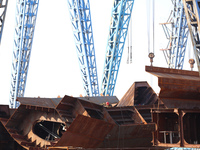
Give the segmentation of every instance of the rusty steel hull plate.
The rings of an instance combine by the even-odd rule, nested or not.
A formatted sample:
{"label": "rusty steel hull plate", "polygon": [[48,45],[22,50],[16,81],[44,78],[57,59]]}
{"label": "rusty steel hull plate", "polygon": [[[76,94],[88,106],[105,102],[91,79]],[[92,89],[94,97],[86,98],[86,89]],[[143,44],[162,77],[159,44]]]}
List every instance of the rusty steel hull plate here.
{"label": "rusty steel hull plate", "polygon": [[108,123],[104,121],[87,117],[86,116],[78,115],[70,126],[67,130],[62,136],[61,138],[55,146],[55,147],[64,146],[82,147],[85,148],[95,148],[100,144],[102,143],[105,137],[110,131],[113,127],[113,124]]}
{"label": "rusty steel hull plate", "polygon": [[152,132],[156,131],[155,130],[155,123],[150,123],[148,124],[135,124],[129,125],[115,126],[109,134],[109,135],[105,140],[102,146],[102,147],[105,146],[109,148],[114,148],[119,147],[119,148],[138,147],[147,147],[152,146]]}
{"label": "rusty steel hull plate", "polygon": [[158,77],[158,84],[161,89],[160,93],[159,94],[159,98],[164,99],[171,98],[179,100],[181,99],[186,100],[186,99],[191,100],[191,99],[196,100],[200,100],[200,78],[198,72],[181,70],[172,69],[166,68],[162,68],[156,67],[146,66],[146,71]]}
{"label": "rusty steel hull plate", "polygon": [[22,104],[24,105],[28,105],[32,106],[41,107],[51,108],[55,109],[55,108],[62,99],[60,98],[34,98],[22,97],[18,97],[17,100],[18,101]]}

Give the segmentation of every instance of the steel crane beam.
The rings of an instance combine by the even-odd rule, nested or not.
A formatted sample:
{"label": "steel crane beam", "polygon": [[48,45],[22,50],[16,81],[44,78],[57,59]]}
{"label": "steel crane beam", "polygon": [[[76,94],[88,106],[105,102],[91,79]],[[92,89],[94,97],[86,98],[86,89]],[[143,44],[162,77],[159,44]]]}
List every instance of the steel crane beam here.
{"label": "steel crane beam", "polygon": [[134,0],[114,0],[114,4],[112,9],[111,22],[108,39],[107,42],[106,53],[104,66],[102,82],[101,88],[101,92],[103,95],[107,95],[111,96],[113,95],[116,82],[119,69],[122,56],[126,38],[132,10],[134,2]]}
{"label": "steel crane beam", "polygon": [[3,31],[4,23],[5,21],[6,13],[8,2],[8,0],[0,0],[0,44],[1,42]]}
{"label": "steel crane beam", "polygon": [[99,89],[97,71],[96,61],[94,44],[92,26],[91,16],[90,9],[90,5],[89,0],[68,0],[68,5],[73,31],[76,49],[78,57],[81,74],[83,80],[84,90],[86,95],[89,96],[98,96],[99,94]]}
{"label": "steel crane beam", "polygon": [[16,97],[23,97],[24,95],[25,89],[28,70],[31,52],[32,46],[35,27],[36,21],[39,2],[39,0],[17,0],[16,5],[16,22],[15,31],[14,42],[13,57],[11,74],[11,78],[10,99],[10,106],[11,108],[15,108],[19,105],[16,101]]}
{"label": "steel crane beam", "polygon": [[200,17],[200,0],[183,0],[184,7],[187,21],[188,26],[190,34],[193,47],[195,58],[196,60],[199,73],[200,75]]}
{"label": "steel crane beam", "polygon": [[[187,44],[188,34],[189,32],[187,22],[183,5],[182,0],[174,0],[172,1],[174,6],[172,12],[170,16],[170,18],[167,23],[162,24],[163,28],[167,38],[169,41],[167,48],[163,51],[165,55],[167,62],[169,68],[178,69],[183,69],[185,54]],[[171,27],[167,27],[170,25],[171,25]]]}

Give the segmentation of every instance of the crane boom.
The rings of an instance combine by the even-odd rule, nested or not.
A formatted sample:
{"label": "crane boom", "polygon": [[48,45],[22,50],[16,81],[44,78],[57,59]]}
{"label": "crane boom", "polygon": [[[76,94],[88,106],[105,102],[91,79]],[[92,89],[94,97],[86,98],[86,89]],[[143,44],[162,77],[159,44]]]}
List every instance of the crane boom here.
{"label": "crane boom", "polygon": [[93,36],[92,25],[90,9],[90,5],[89,0],[68,0],[68,6],[70,14],[70,17],[72,25],[74,37],[79,63],[81,74],[83,80],[84,90],[86,95],[89,96],[98,96],[99,94],[99,89],[97,72],[96,61],[95,53]]}
{"label": "crane boom", "polygon": [[200,0],[183,0],[183,3],[185,11],[187,22],[190,34],[193,47],[195,58],[196,60],[199,73],[200,75],[200,17]]}
{"label": "crane boom", "polygon": [[10,99],[10,104],[11,108],[15,108],[19,105],[17,101],[16,103],[16,98],[19,97],[23,97],[24,95],[25,89],[28,70],[31,52],[33,40],[35,26],[36,22],[38,6],[39,4],[39,0],[17,0],[16,5],[16,21],[15,32],[14,41],[13,58],[12,63],[11,78]]}
{"label": "crane boom", "polygon": [[0,16],[0,44],[1,42],[3,30],[5,19],[6,13],[8,2],[8,0],[0,0],[0,13],[1,11]]}
{"label": "crane boom", "polygon": [[[165,55],[167,62],[169,68],[178,69],[183,69],[185,54],[187,44],[188,34],[189,33],[188,28],[187,22],[183,5],[182,0],[173,0],[173,9],[169,19],[167,23],[162,24],[162,26],[166,35],[166,36],[169,41],[167,48],[163,51]],[[171,28],[168,28],[168,25],[171,25]]]}
{"label": "crane boom", "polygon": [[101,93],[104,95],[108,95],[111,96],[113,95],[117,77],[123,51],[127,34],[129,24],[131,16],[134,0],[114,0],[114,4],[112,10],[111,17],[111,21],[107,43],[105,60],[103,74],[101,89]]}

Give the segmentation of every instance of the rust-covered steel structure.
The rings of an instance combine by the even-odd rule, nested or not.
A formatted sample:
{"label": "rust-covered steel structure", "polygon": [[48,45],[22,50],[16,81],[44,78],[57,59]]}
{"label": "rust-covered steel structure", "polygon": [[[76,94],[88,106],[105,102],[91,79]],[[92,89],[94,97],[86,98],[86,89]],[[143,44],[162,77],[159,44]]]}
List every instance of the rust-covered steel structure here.
{"label": "rust-covered steel structure", "polygon": [[39,150],[80,149],[110,149],[114,150],[123,149],[163,149],[173,147],[189,147],[200,148],[200,96],[199,92],[200,88],[200,78],[197,72],[146,66],[146,71],[158,77],[158,84],[161,92],[157,95],[147,82],[135,82],[125,94],[120,101],[115,96],[89,97],[72,97],[67,95],[62,98],[17,98],[21,105],[16,109],[10,109],[5,105],[0,105],[0,150]]}

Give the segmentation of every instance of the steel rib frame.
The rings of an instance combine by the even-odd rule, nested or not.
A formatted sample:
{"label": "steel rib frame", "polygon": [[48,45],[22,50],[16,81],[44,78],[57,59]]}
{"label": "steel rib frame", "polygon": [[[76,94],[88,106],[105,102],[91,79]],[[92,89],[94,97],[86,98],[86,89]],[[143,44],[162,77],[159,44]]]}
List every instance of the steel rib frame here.
{"label": "steel rib frame", "polygon": [[84,90],[85,94],[88,96],[98,96],[99,94],[99,89],[97,71],[96,61],[94,43],[92,27],[91,15],[90,10],[90,5],[89,0],[68,0],[68,7],[73,30],[74,39],[77,53],[78,57],[81,74],[83,82]]}
{"label": "steel rib frame", "polygon": [[0,16],[0,44],[1,42],[3,31],[4,23],[5,21],[6,13],[8,2],[8,0],[0,0],[0,13],[1,11]]}
{"label": "steel rib frame", "polygon": [[101,90],[101,94],[105,96],[107,95],[112,96],[114,92],[116,82],[119,69],[122,56],[126,38],[129,24],[133,7],[134,1],[135,0],[114,0],[114,4],[112,9],[111,18],[111,23],[109,31],[109,34],[107,42],[106,53],[104,67],[102,81]]}
{"label": "steel rib frame", "polygon": [[183,0],[183,3],[186,16],[188,26],[190,34],[193,47],[195,57],[197,64],[197,66],[199,74],[200,76],[200,17],[200,7],[199,9],[200,0]]}
{"label": "steel rib frame", "polygon": [[167,62],[169,68],[178,69],[183,69],[185,55],[187,43],[188,35],[189,32],[187,22],[183,5],[182,0],[173,0],[173,5],[174,5],[170,19],[171,28],[169,28],[166,26],[170,23],[164,24],[162,24],[163,28],[167,38],[169,41],[168,45],[169,47],[170,48],[164,51],[164,52]]}
{"label": "steel rib frame", "polygon": [[16,100],[17,97],[23,97],[24,95],[25,90],[28,71],[32,46],[35,27],[36,21],[39,2],[39,0],[17,0],[16,3],[16,23],[14,37],[14,41],[13,56],[11,72],[11,77],[10,98],[10,107],[12,108],[16,108],[20,105],[19,104]]}

